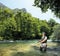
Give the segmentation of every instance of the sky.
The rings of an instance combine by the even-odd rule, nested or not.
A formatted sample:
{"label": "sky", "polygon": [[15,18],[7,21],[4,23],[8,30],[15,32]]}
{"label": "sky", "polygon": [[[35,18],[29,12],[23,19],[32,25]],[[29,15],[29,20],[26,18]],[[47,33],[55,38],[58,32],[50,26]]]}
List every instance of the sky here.
{"label": "sky", "polygon": [[12,9],[19,8],[19,9],[26,8],[27,12],[31,13],[33,17],[36,17],[42,20],[47,20],[47,21],[51,18],[55,19],[56,21],[56,22],[60,23],[60,19],[55,16],[54,13],[53,14],[51,10],[49,10],[45,13],[42,13],[40,8],[32,6],[34,4],[34,0],[0,0],[0,2],[7,6],[8,7]]}

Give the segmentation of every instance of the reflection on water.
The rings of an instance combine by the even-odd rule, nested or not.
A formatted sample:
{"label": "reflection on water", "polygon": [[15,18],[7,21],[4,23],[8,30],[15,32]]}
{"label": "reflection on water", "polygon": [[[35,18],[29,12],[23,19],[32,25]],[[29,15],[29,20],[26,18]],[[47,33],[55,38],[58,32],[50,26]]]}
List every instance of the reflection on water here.
{"label": "reflection on water", "polygon": [[48,52],[44,53],[36,51],[34,52],[31,51],[26,53],[20,52],[18,52],[13,55],[14,56],[60,56],[60,54],[58,53],[52,52]]}

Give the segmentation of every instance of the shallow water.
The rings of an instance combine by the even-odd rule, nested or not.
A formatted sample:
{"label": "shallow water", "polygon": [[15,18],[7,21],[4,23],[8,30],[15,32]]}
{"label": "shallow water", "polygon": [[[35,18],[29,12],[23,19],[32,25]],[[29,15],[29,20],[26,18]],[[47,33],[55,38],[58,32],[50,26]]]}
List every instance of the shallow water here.
{"label": "shallow water", "polygon": [[31,41],[26,41],[12,42],[8,42],[0,43],[0,56],[60,56],[60,44],[58,43],[48,42],[48,44],[47,51],[45,52],[41,52],[39,49],[40,43],[37,43],[37,40],[29,40]]}

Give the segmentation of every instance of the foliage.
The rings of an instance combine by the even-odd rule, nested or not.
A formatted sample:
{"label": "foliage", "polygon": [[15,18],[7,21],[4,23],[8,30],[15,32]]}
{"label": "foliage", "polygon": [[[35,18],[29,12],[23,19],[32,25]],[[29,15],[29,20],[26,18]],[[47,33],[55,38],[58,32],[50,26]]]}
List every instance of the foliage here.
{"label": "foliage", "polygon": [[41,32],[46,32],[46,34],[49,38],[50,33],[50,29],[51,29],[48,24],[47,22],[42,20],[40,23],[41,24],[40,27]]}
{"label": "foliage", "polygon": [[[40,39],[41,38],[41,34],[43,31],[46,32],[47,36],[49,37],[50,36],[50,33],[53,33],[49,31],[51,30],[51,27],[53,27],[55,25],[55,21],[54,20],[51,20],[47,22],[46,20],[39,20],[40,19],[32,16],[31,14],[26,11],[26,9],[19,9],[18,10],[16,9],[16,10],[11,10],[11,9],[6,8],[3,10],[0,9],[0,38],[1,40],[5,40],[6,39],[6,40],[20,40],[20,39]],[[15,12],[15,11],[17,11]],[[51,23],[53,23],[51,24]],[[53,24],[53,25],[52,25]]]}
{"label": "foliage", "polygon": [[54,27],[56,25],[56,21],[54,19],[50,19],[48,22],[48,23],[50,27]]}
{"label": "foliage", "polygon": [[56,25],[55,27],[54,25],[54,31],[52,35],[52,39],[55,40],[53,39],[57,40],[60,40],[60,25]]}
{"label": "foliage", "polygon": [[60,0],[34,0],[34,6],[38,6],[37,7],[41,8],[42,11],[45,12],[49,9],[50,9],[54,12],[57,17],[60,17],[60,2],[59,4]]}
{"label": "foliage", "polygon": [[51,29],[50,30],[50,36],[53,32],[53,27],[56,25],[58,25],[55,20],[51,18],[48,22],[48,26],[49,25]]}

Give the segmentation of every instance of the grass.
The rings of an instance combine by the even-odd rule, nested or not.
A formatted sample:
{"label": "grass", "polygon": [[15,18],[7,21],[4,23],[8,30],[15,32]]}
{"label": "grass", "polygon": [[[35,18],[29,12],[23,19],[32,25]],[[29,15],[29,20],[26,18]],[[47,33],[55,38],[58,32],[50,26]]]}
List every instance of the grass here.
{"label": "grass", "polygon": [[[6,43],[0,43],[0,56],[53,56],[53,53],[51,53],[55,51],[50,51],[45,53],[41,53],[39,50],[40,43],[35,43],[38,41],[23,41],[21,42],[14,42],[10,43],[4,42]],[[56,43],[48,43],[48,47],[52,47],[53,45],[53,47],[57,45]],[[59,53],[59,55],[60,55],[60,54]]]}

